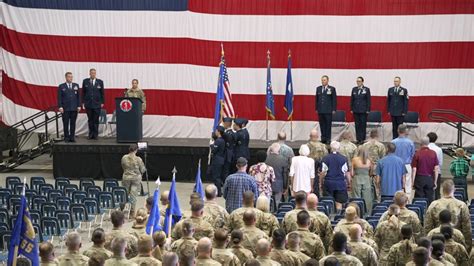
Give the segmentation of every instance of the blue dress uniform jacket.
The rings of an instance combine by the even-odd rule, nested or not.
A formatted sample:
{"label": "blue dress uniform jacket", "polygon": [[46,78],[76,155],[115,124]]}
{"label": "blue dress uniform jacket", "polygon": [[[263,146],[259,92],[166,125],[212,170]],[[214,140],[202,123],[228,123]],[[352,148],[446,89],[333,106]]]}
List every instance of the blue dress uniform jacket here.
{"label": "blue dress uniform jacket", "polygon": [[408,110],[408,102],[409,98],[407,89],[400,86],[398,92],[397,92],[395,87],[391,87],[388,91],[387,104],[387,110],[390,114],[392,116],[402,116],[402,114],[406,114]]}
{"label": "blue dress uniform jacket", "polygon": [[76,83],[71,83],[71,88],[68,87],[67,83],[63,83],[59,85],[58,90],[58,108],[63,108],[65,112],[66,111],[76,111],[78,110],[76,109],[80,107],[80,100],[79,85]]}
{"label": "blue dress uniform jacket", "polygon": [[233,162],[234,158],[234,151],[236,139],[235,133],[230,129],[226,130],[223,136],[223,138],[225,142],[226,158],[226,162],[229,163]]}
{"label": "blue dress uniform jacket", "polygon": [[211,165],[223,165],[225,161],[226,155],[226,151],[225,142],[223,138],[217,138],[211,146],[211,152],[212,156]]}
{"label": "blue dress uniform jacket", "polygon": [[364,86],[359,92],[359,87],[356,87],[352,88],[351,97],[351,111],[354,113],[365,113],[370,112],[371,108],[371,96],[370,89]]}
{"label": "blue dress uniform jacket", "polygon": [[92,109],[94,109],[101,108],[101,104],[104,104],[104,86],[103,81],[99,79],[95,79],[95,83],[93,85],[92,79],[88,78],[83,80],[82,87],[82,104],[83,102],[85,108]]}
{"label": "blue dress uniform jacket", "polygon": [[337,96],[335,87],[327,85],[327,90],[323,90],[323,86],[318,86],[316,89],[316,111],[321,114],[330,114],[334,111],[336,111],[337,101]]}
{"label": "blue dress uniform jacket", "polygon": [[246,129],[243,129],[239,130],[235,133],[236,137],[236,145],[234,149],[234,158],[236,161],[239,157],[243,157],[248,160],[250,159],[249,142],[249,134],[247,130]]}

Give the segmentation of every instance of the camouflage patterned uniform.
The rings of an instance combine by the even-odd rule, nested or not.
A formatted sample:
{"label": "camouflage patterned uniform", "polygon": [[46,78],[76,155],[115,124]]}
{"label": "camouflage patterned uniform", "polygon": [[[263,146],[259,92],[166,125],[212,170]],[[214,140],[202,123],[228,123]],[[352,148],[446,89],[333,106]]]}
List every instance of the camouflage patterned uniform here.
{"label": "camouflage patterned uniform", "polygon": [[[297,220],[297,216],[300,211],[305,210],[304,208],[295,208],[295,209],[288,212],[285,215],[282,222],[282,229],[284,229],[287,234],[291,232],[295,231],[298,229]],[[309,229],[312,232],[316,232],[316,230],[322,230],[319,228],[315,228],[321,224],[324,224],[324,229],[326,229],[326,221],[323,217],[318,215],[314,212],[308,212],[310,216],[311,220],[311,223]]]}
{"label": "camouflage patterned uniform", "polygon": [[52,260],[54,261],[43,262],[42,259],[39,265],[42,266],[55,266],[59,265],[59,261],[56,259]]}
{"label": "camouflage patterned uniform", "polygon": [[68,251],[67,253],[63,255],[58,258],[59,266],[71,266],[69,265],[76,266],[84,266],[88,265],[89,257],[86,256],[81,254],[77,251]]}
{"label": "camouflage patterned uniform", "polygon": [[330,255],[326,256],[319,261],[319,265],[324,265],[325,260],[329,258],[330,257],[334,257],[339,261],[340,265],[349,266],[363,266],[362,262],[360,260],[353,256],[349,255],[344,252],[334,252]]}
{"label": "camouflage patterned uniform", "polygon": [[217,204],[216,202],[212,201],[205,201],[204,208],[204,217],[203,215],[204,220],[211,224],[214,228],[223,228],[227,222],[229,215],[225,208]]}
{"label": "camouflage patterned uniform", "polygon": [[334,232],[340,232],[344,233],[348,238],[349,236],[349,231],[352,225],[357,224],[359,224],[362,228],[364,232],[364,236],[367,238],[373,238],[374,234],[373,228],[372,227],[366,220],[358,218],[351,222],[344,218],[337,223],[337,224],[334,230]]}
{"label": "camouflage patterned uniform", "polygon": [[237,256],[227,249],[221,248],[213,248],[212,251],[212,258],[223,265],[230,266],[237,266],[241,265],[241,264]]}
{"label": "camouflage patterned uniform", "polygon": [[319,236],[313,233],[306,229],[300,228],[297,231],[301,238],[300,248],[301,252],[307,255],[312,258],[319,260],[323,257],[324,257],[326,253],[325,252],[324,245]]}
{"label": "camouflage patterned uniform", "polygon": [[141,186],[142,174],[145,173],[146,169],[142,159],[134,154],[127,154],[122,157],[121,162],[122,167],[123,171],[122,181],[122,185],[127,189],[128,193],[129,201],[131,205],[131,213],[133,214],[135,210],[136,206],[137,198],[140,194]]}
{"label": "camouflage patterned uniform", "polygon": [[457,265],[462,266],[469,266],[469,255],[466,250],[461,244],[457,243],[452,239],[450,239],[445,241],[445,252],[451,254],[455,259],[457,263]]}
{"label": "camouflage patterned uniform", "polygon": [[112,257],[113,253],[103,247],[98,247],[94,245],[95,246],[92,246],[88,249],[83,252],[83,256],[84,255],[90,258],[94,256],[102,258],[105,260],[106,260]]}
{"label": "camouflage patterned uniform", "polygon": [[162,264],[160,261],[148,255],[140,255],[136,257],[131,259],[130,262],[134,263],[140,266],[161,266]]}
{"label": "camouflage patterned uniform", "polygon": [[221,266],[221,263],[218,262],[212,259],[207,259],[197,258],[195,261],[195,266]]}
{"label": "camouflage patterned uniform", "polygon": [[384,221],[378,225],[375,233],[374,238],[379,248],[380,259],[379,260],[380,263],[387,261],[387,257],[391,247],[402,240],[401,228],[405,223],[400,221],[397,225],[389,221]]}
{"label": "camouflage patterned uniform", "polygon": [[258,256],[257,255],[256,260],[259,261],[261,266],[278,266],[282,265],[280,263],[273,260],[268,256]]}
{"label": "camouflage patterned uniform", "polygon": [[[428,266],[444,266],[444,264],[439,261],[432,258],[431,257],[427,265]],[[405,265],[408,266],[416,266],[416,265],[412,260],[410,261]]]}
{"label": "camouflage patterned uniform", "polygon": [[227,222],[226,228],[228,232],[231,232],[236,229],[240,229],[240,228],[244,227],[243,216],[246,210],[253,210],[256,216],[256,226],[259,227],[261,221],[263,216],[263,212],[253,207],[242,207],[235,210],[230,214],[228,219]]}
{"label": "camouflage patterned uniform", "polygon": [[295,255],[299,260],[299,264],[297,265],[301,265],[308,260],[311,259],[310,257],[299,250],[294,249],[290,248],[288,251],[288,253]]}
{"label": "camouflage patterned uniform", "polygon": [[453,227],[461,231],[464,236],[466,244],[466,250],[470,252],[472,245],[471,227],[469,210],[467,204],[461,201],[454,198],[446,197],[441,198],[441,199],[433,201],[428,208],[425,215],[424,224],[425,232],[429,232],[440,225],[439,220],[439,214],[442,210],[447,209],[451,212],[452,221]]}
{"label": "camouflage patterned uniform", "polygon": [[192,249],[194,253],[194,247],[196,247],[198,243],[199,242],[195,239],[191,237],[182,237],[182,238],[175,241],[171,244],[171,250],[177,254],[182,254],[181,249],[185,248],[189,248],[193,247]]}
{"label": "camouflage patterned uniform", "polygon": [[417,245],[415,244],[410,240],[405,239],[407,240],[402,240],[390,248],[386,261],[388,265],[399,266],[403,266],[410,261],[411,261],[413,252],[416,249]]}
{"label": "camouflage patterned uniform", "polygon": [[349,169],[351,169],[351,164],[352,160],[356,154],[357,148],[357,146],[353,143],[348,140],[343,140],[340,142],[340,146],[339,153],[347,158],[348,166]]}
{"label": "camouflage patterned uniform", "polygon": [[373,249],[373,248],[366,244],[361,241],[354,241],[350,240],[352,241],[348,241],[348,247],[350,247],[351,251],[351,255],[357,258],[366,266],[374,266],[378,265],[378,262],[377,255]]}
{"label": "camouflage patterned uniform", "polygon": [[377,161],[384,157],[386,152],[385,146],[380,142],[374,139],[370,139],[361,146],[364,146],[368,151],[368,155],[371,161],[376,165]]}
{"label": "camouflage patterned uniform", "polygon": [[362,242],[372,247],[373,249],[376,253],[378,258],[379,258],[379,249],[377,243],[372,238],[368,238],[364,237],[362,238]]}
{"label": "camouflage patterned uniform", "polygon": [[[445,252],[442,257],[440,261],[446,265],[449,265],[450,262],[452,265],[456,265],[457,263],[454,257],[450,254]],[[470,265],[472,265],[471,263]]]}
{"label": "camouflage patterned uniform", "polygon": [[105,261],[105,262],[104,266],[138,266],[138,265],[125,258],[113,256],[113,257]]}
{"label": "camouflage patterned uniform", "polygon": [[256,256],[256,252],[255,248],[258,241],[259,240],[263,238],[269,240],[269,238],[266,233],[254,226],[245,226],[240,229],[242,231],[243,235],[243,239],[241,243],[244,248],[249,249]]}
{"label": "camouflage patterned uniform", "polygon": [[[411,225],[413,230],[413,234],[416,240],[417,240],[422,236],[424,235],[423,228],[419,219],[418,215],[413,211],[406,208],[400,208],[400,213],[398,217],[399,220],[407,224]],[[386,211],[381,217],[379,221],[379,223],[388,220],[389,216],[388,215],[388,211]]]}
{"label": "camouflage patterned uniform", "polygon": [[272,236],[274,230],[279,229],[279,224],[278,220],[275,215],[274,215],[271,213],[263,213],[262,220],[261,220],[259,225],[258,228],[263,231],[270,237]]}
{"label": "camouflage patterned uniform", "polygon": [[127,90],[125,94],[125,97],[138,98],[142,101],[142,112],[145,112],[146,110],[146,97],[144,91],[140,89],[133,89],[131,88]]}
{"label": "camouflage patterned uniform", "polygon": [[310,153],[308,157],[309,157],[316,160],[321,161],[323,157],[327,155],[328,153],[328,151],[326,145],[318,141],[314,142],[313,141],[309,141],[307,144],[310,149]]}
{"label": "camouflage patterned uniform", "polygon": [[270,259],[271,259],[278,262],[282,264],[282,265],[295,266],[301,265],[299,257],[285,249],[273,248],[272,249],[269,255]]}
{"label": "camouflage patterned uniform", "polygon": [[308,212],[312,218],[314,215],[315,219],[313,221],[313,232],[319,236],[323,242],[323,243],[326,250],[327,252],[329,247],[329,242],[330,244],[332,238],[333,230],[330,219],[323,213],[319,211],[315,210],[308,210]]}
{"label": "camouflage patterned uniform", "polygon": [[181,229],[182,225],[185,220],[189,220],[194,226],[195,232],[193,236],[198,242],[201,238],[206,237],[213,239],[214,234],[214,230],[212,226],[212,225],[207,222],[201,217],[190,217],[192,218],[184,219],[177,223],[172,233],[172,238],[175,240],[181,238],[182,234]]}
{"label": "camouflage patterned uniform", "polygon": [[121,228],[119,229],[113,228],[110,232],[106,233],[105,240],[105,245],[104,245],[106,249],[111,250],[111,243],[113,239],[120,236],[120,237],[124,237],[127,241],[127,253],[126,257],[129,259],[134,257],[138,255],[138,248],[137,244],[138,242],[137,238],[130,234],[126,232]]}
{"label": "camouflage patterned uniform", "polygon": [[130,230],[129,233],[136,237],[137,239],[142,235],[146,234],[146,225],[138,225],[134,224]]}
{"label": "camouflage patterned uniform", "polygon": [[228,249],[229,250],[238,257],[239,260],[242,266],[243,265],[250,259],[253,259],[254,257],[251,251],[241,246],[238,246],[234,245],[233,247]]}
{"label": "camouflage patterned uniform", "polygon": [[[462,245],[466,248],[466,245],[465,241],[464,236],[461,231],[455,228],[451,228],[453,229],[453,232],[452,239],[456,242]],[[429,237],[436,233],[440,233],[440,227],[438,227],[433,229],[426,235]]]}

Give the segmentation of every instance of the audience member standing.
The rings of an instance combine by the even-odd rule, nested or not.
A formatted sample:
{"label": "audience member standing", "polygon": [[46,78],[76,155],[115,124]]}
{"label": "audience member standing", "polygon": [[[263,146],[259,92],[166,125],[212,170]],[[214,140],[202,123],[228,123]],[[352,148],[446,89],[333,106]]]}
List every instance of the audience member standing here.
{"label": "audience member standing", "polygon": [[364,198],[367,208],[367,210],[370,214],[372,207],[373,199],[371,173],[373,169],[373,165],[372,161],[368,157],[368,152],[366,147],[361,146],[358,151],[357,156],[352,159],[351,167],[352,185],[352,191],[353,197],[360,198]]}
{"label": "audience member standing", "polygon": [[293,157],[291,163],[289,176],[291,181],[291,192],[293,196],[296,192],[300,191],[304,191],[311,194],[314,183],[315,173],[314,164],[314,160],[308,157],[310,151],[308,145],[302,144],[299,150],[299,156]]}
{"label": "audience member standing", "polygon": [[[435,144],[438,137],[436,133],[432,132],[431,132],[427,134],[430,143],[428,144],[428,148],[436,152],[439,164],[439,169],[442,169],[443,161],[443,152],[441,148]],[[441,170],[438,175],[435,193],[435,199],[439,199],[440,197],[441,176]]]}
{"label": "audience member standing", "polygon": [[[393,143],[387,143],[387,155],[377,162],[375,170],[377,187],[381,195],[388,196],[393,196],[398,191],[402,189],[406,191],[407,181],[407,169],[404,163],[401,158],[395,155],[396,147]],[[410,197],[409,193],[407,197]]]}
{"label": "audience member standing", "polygon": [[328,151],[326,146],[327,145],[319,141],[319,134],[317,130],[313,129],[310,133],[310,137],[308,142],[307,144],[310,150],[310,154],[309,157],[313,159],[315,162],[315,180],[313,188],[313,192],[319,197],[320,196],[319,185],[320,182],[319,177],[319,173],[321,170],[321,162],[324,156],[328,155]]}
{"label": "audience member standing", "polygon": [[251,166],[249,170],[249,174],[255,178],[259,192],[259,195],[265,195],[267,198],[271,198],[272,194],[272,184],[275,180],[275,175],[273,167],[270,166],[265,163],[267,156],[266,152],[262,151],[257,151],[257,158],[258,164]]}
{"label": "audience member standing", "polygon": [[407,173],[406,174],[405,191],[409,196],[410,202],[414,195],[412,191],[413,184],[411,163],[415,152],[415,146],[413,141],[408,138],[408,130],[407,126],[402,124],[398,128],[398,137],[391,142],[396,145],[395,154],[400,157],[405,165]]}
{"label": "audience member standing", "polygon": [[415,197],[426,198],[428,199],[428,203],[432,202],[434,198],[434,190],[436,187],[439,170],[439,163],[437,158],[436,153],[428,148],[429,141],[428,137],[423,137],[421,140],[421,147],[414,156],[412,163],[412,178],[414,181]]}
{"label": "audience member standing", "polygon": [[226,208],[227,212],[230,213],[234,210],[239,208],[242,206],[243,194],[246,191],[252,191],[255,196],[255,200],[258,196],[258,190],[256,182],[254,178],[246,173],[247,167],[247,159],[241,157],[237,159],[237,164],[236,164],[238,171],[234,174],[228,176],[224,184],[223,195],[225,200]]}
{"label": "audience member standing", "polygon": [[273,168],[275,176],[275,181],[271,184],[272,192],[275,202],[275,207],[280,203],[283,196],[287,194],[288,188],[288,181],[289,161],[279,154],[279,151],[281,148],[280,144],[274,142],[269,148],[269,152],[267,157],[265,163]]}
{"label": "audience member standing", "polygon": [[[280,145],[279,154],[281,155],[290,163],[292,158],[295,156],[294,153],[293,149],[285,143],[287,138],[286,133],[282,131],[283,132],[279,132],[277,136],[277,142],[273,143],[275,144],[275,143]],[[267,153],[268,154],[270,154],[270,148],[268,148]]]}
{"label": "audience member standing", "polygon": [[132,144],[129,148],[129,153],[123,156],[121,160],[122,170],[123,168],[122,185],[127,189],[130,206],[130,217],[134,217],[135,213],[137,198],[139,195],[141,188],[141,184],[142,176],[146,171],[146,169],[142,159],[136,155],[138,150],[137,144]]}
{"label": "audience member standing", "polygon": [[322,194],[326,196],[331,196],[335,199],[336,205],[336,210],[341,211],[343,203],[347,202],[348,199],[347,188],[350,183],[350,175],[346,157],[345,157],[339,153],[340,143],[336,141],[332,141],[330,146],[332,151],[322,159],[322,174],[324,178],[320,185],[320,189],[324,189]]}
{"label": "audience member standing", "polygon": [[458,148],[455,152],[456,158],[450,163],[450,167],[449,167],[451,175],[453,176],[453,181],[455,185],[462,186],[464,189],[464,199],[467,199],[467,176],[469,173],[469,165],[465,157],[465,152],[463,148]]}

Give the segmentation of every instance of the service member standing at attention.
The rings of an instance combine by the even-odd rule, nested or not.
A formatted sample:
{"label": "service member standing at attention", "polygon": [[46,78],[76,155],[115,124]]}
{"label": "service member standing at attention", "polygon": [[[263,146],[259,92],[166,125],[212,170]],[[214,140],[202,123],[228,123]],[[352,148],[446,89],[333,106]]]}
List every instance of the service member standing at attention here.
{"label": "service member standing at attention", "polygon": [[80,103],[79,86],[77,83],[73,83],[73,76],[71,72],[66,72],[65,76],[66,82],[59,85],[58,90],[58,109],[62,114],[62,118],[64,130],[64,138],[65,142],[75,142],[75,133],[76,121],[78,114],[80,110]]}
{"label": "service member standing at attention", "polygon": [[138,79],[133,79],[132,82],[132,87],[125,92],[125,97],[138,98],[142,101],[142,112],[145,113],[146,109],[146,97],[144,91],[138,87],[139,82]]}
{"label": "service member standing at attention", "polygon": [[212,179],[218,191],[218,197],[222,196],[221,188],[225,179],[223,175],[223,169],[226,157],[226,145],[223,137],[225,129],[221,126],[217,126],[215,132],[216,138],[213,144],[211,144],[211,173]]}
{"label": "service member standing at attention", "polygon": [[246,120],[247,119],[239,118],[234,119],[235,140],[236,142],[234,150],[234,159],[236,159],[242,157],[248,160],[250,160],[249,142],[249,134],[247,130],[243,125],[245,124]]}
{"label": "service member standing at attention", "polygon": [[318,86],[316,89],[316,110],[318,114],[320,128],[321,134],[321,143],[329,144],[331,140],[332,114],[336,113],[337,100],[337,96],[335,87],[328,85],[329,79],[328,75],[324,75],[321,79],[322,86]]}
{"label": "service member standing at attention", "polygon": [[88,119],[88,124],[89,132],[88,139],[93,139],[97,140],[98,136],[99,117],[100,115],[101,109],[104,105],[104,85],[102,80],[96,78],[96,69],[93,68],[89,70],[90,77],[83,80],[82,87],[82,108],[86,110],[87,115]]}
{"label": "service member standing at attention", "polygon": [[400,86],[401,81],[401,77],[394,77],[394,87],[388,88],[387,106],[387,110],[392,120],[392,129],[393,139],[398,138],[398,126],[404,122],[404,117],[408,110],[408,100],[409,98],[407,89]]}
{"label": "service member standing at attention", "polygon": [[353,113],[355,125],[356,133],[356,139],[358,144],[362,144],[365,140],[366,136],[367,116],[370,111],[371,107],[371,96],[370,89],[364,86],[364,77],[358,77],[356,81],[357,87],[352,88],[351,97],[351,113]]}
{"label": "service member standing at attention", "polygon": [[130,218],[134,218],[137,199],[139,195],[141,187],[141,182],[143,173],[145,173],[146,169],[144,164],[141,158],[136,155],[138,148],[137,144],[131,144],[129,148],[129,153],[123,156],[121,160],[121,164],[123,169],[122,185],[127,189],[128,193],[129,201],[131,206],[130,209]]}
{"label": "service member standing at attention", "polygon": [[232,165],[234,161],[234,155],[235,139],[236,137],[234,132],[232,128],[232,123],[233,119],[229,117],[225,117],[222,124],[225,129],[224,135],[222,136],[225,142],[225,161],[222,176],[223,174],[224,180],[231,173],[231,169],[236,168]]}

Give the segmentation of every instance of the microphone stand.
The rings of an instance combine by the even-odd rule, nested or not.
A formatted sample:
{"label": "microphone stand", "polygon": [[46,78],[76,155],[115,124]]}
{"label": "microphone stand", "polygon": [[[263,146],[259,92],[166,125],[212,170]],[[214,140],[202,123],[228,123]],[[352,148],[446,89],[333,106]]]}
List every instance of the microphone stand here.
{"label": "microphone stand", "polygon": [[149,179],[148,173],[147,162],[147,152],[148,151],[144,150],[144,158],[145,162],[144,162],[146,170],[147,169],[145,173],[146,178],[147,190],[148,195],[150,195]]}

